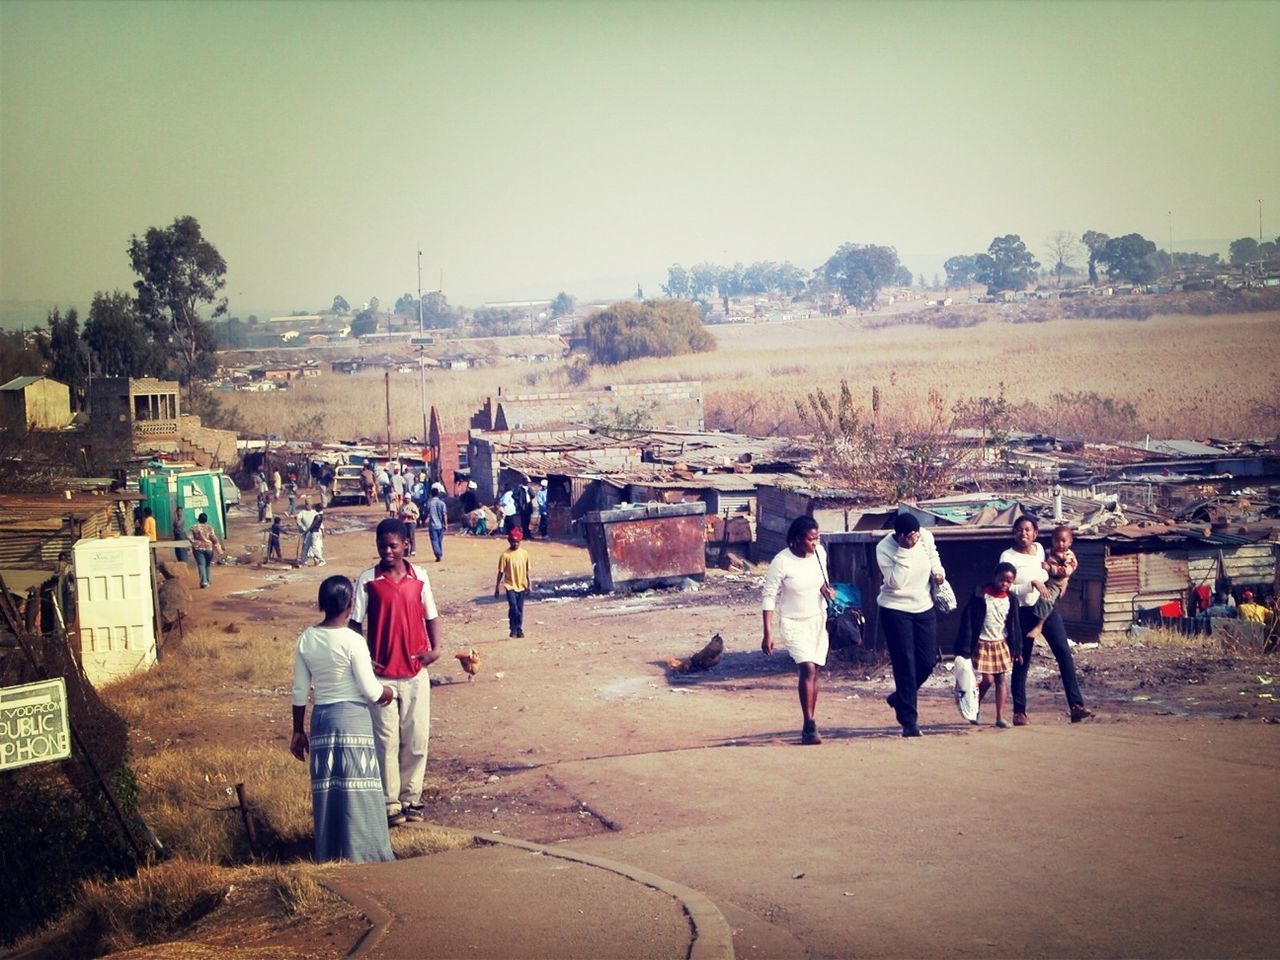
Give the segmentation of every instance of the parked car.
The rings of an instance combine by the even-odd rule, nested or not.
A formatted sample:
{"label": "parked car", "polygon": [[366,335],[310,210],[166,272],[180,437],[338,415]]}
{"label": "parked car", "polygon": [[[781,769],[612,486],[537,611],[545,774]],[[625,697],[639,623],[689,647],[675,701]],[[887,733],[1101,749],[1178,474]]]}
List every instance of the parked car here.
{"label": "parked car", "polygon": [[362,466],[354,464],[339,465],[334,472],[332,503],[336,504],[340,501],[346,503],[366,504],[364,493],[361,482]]}
{"label": "parked car", "polygon": [[238,506],[241,502],[241,492],[231,477],[224,473],[220,475],[220,480],[224,505],[227,510]]}

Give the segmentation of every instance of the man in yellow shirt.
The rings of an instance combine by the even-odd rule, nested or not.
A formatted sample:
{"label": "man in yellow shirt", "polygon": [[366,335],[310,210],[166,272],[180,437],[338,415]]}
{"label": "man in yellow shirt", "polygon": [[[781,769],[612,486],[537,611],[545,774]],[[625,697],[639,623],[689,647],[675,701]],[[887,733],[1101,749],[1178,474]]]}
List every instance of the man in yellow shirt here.
{"label": "man in yellow shirt", "polygon": [[521,546],[523,535],[519,526],[514,526],[507,533],[509,547],[500,555],[493,597],[498,598],[500,589],[505,587],[508,605],[509,637],[514,638],[523,638],[523,612],[525,597],[532,587],[529,553]]}
{"label": "man in yellow shirt", "polygon": [[1237,613],[1240,619],[1253,622],[1264,623],[1268,621],[1269,612],[1267,607],[1255,602],[1253,590],[1245,589],[1241,595],[1241,601],[1237,607]]}
{"label": "man in yellow shirt", "polygon": [[150,542],[157,542],[157,526],[151,507],[146,507],[143,511],[142,533]]}

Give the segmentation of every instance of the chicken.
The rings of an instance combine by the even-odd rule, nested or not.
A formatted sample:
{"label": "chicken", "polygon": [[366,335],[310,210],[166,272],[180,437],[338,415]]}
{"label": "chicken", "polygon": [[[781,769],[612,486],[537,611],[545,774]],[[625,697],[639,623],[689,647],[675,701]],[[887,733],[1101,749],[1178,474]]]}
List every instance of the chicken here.
{"label": "chicken", "polygon": [[690,657],[682,658],[669,658],[666,663],[672,671],[678,673],[685,673],[693,671],[705,671],[717,665],[723,655],[724,643],[720,634],[716,633],[708,644]]}
{"label": "chicken", "polygon": [[482,665],[482,660],[480,654],[472,647],[468,652],[455,654],[455,658],[459,660],[463,670],[468,674],[468,682],[472,681]]}

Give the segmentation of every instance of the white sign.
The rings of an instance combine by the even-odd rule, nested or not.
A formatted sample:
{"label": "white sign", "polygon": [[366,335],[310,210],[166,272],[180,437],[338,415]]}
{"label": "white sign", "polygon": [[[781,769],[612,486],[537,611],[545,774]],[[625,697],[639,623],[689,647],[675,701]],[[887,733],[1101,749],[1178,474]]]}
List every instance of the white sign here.
{"label": "white sign", "polygon": [[184,494],[184,507],[189,508],[207,508],[209,505],[209,500],[207,496],[200,486],[194,483],[189,483],[186,487]]}
{"label": "white sign", "polygon": [[65,679],[59,678],[0,689],[0,771],[38,763],[64,759],[70,756],[71,742],[67,705]]}

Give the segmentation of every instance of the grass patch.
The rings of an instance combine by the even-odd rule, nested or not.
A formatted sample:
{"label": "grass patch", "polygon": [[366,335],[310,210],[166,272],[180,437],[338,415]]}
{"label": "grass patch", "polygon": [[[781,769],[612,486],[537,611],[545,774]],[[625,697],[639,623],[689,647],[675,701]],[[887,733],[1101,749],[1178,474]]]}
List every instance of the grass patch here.
{"label": "grass patch", "polygon": [[135,877],[112,882],[88,881],[82,888],[77,907],[98,948],[93,954],[117,952],[143,944],[167,939],[207,913],[225,898],[231,886],[225,875],[210,864],[186,860],[175,860],[139,872]]}
{"label": "grass patch", "polygon": [[307,868],[297,867],[275,867],[268,871],[266,877],[269,889],[278,902],[284,914],[290,917],[305,916],[333,900],[333,894],[316,881]]}
{"label": "grass patch", "polygon": [[396,828],[390,832],[392,847],[397,859],[406,859],[470,847],[475,843],[473,836],[465,832],[427,824]]}
{"label": "grass patch", "polygon": [[234,785],[244,782],[247,800],[252,809],[260,840],[267,845],[295,845],[303,842],[313,833],[308,769],[277,744],[270,747],[240,748],[212,747],[172,748],[138,760],[136,770],[140,786],[140,812],[170,851],[184,858],[215,864],[231,864],[245,859],[251,853],[238,807]]}

